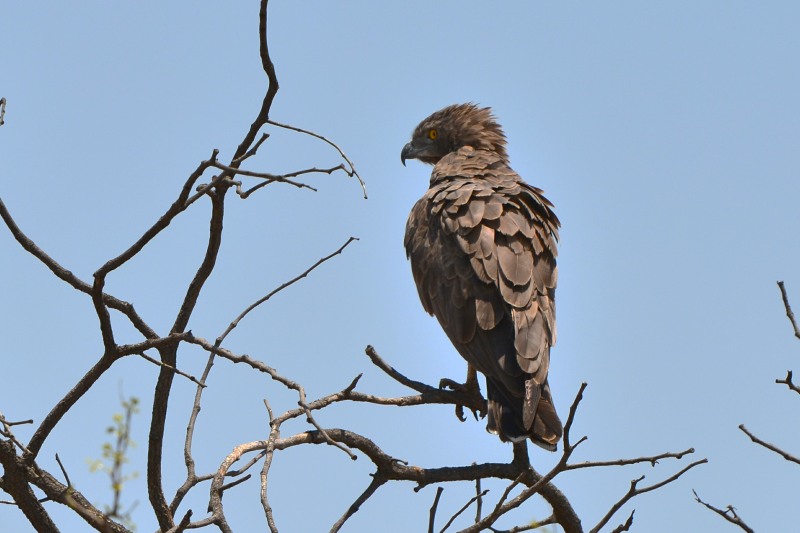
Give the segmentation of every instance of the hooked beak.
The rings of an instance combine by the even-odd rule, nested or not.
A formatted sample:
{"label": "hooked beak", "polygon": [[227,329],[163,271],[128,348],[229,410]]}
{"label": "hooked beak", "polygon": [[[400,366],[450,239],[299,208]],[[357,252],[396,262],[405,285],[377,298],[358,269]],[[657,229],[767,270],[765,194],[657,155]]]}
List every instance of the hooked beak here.
{"label": "hooked beak", "polygon": [[415,147],[409,141],[403,148],[401,152],[401,161],[404,167],[406,159],[414,159],[417,155],[417,151]]}

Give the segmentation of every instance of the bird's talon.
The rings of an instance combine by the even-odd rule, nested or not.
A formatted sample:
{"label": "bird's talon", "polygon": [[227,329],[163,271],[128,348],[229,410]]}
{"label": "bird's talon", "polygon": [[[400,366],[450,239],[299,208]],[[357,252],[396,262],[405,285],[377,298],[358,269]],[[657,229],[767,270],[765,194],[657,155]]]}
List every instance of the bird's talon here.
{"label": "bird's talon", "polygon": [[448,389],[450,390],[464,392],[464,387],[463,385],[452,380],[448,378],[441,378],[439,382],[439,388],[443,390]]}

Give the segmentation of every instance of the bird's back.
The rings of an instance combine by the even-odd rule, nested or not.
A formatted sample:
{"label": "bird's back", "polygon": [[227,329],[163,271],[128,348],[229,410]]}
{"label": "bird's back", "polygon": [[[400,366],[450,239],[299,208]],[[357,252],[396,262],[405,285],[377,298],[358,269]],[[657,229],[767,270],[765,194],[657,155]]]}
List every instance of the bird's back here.
{"label": "bird's back", "polygon": [[500,156],[490,151],[464,147],[443,157],[433,168],[430,188],[412,209],[406,228],[405,245],[422,304],[426,311],[435,316],[460,354],[487,378],[489,417],[487,429],[500,435],[503,440],[517,440],[529,437],[542,446],[553,449],[561,434],[561,424],[553,407],[547,380],[550,349],[556,338],[554,295],[557,274],[555,261],[558,221],[540,190],[525,184]]}

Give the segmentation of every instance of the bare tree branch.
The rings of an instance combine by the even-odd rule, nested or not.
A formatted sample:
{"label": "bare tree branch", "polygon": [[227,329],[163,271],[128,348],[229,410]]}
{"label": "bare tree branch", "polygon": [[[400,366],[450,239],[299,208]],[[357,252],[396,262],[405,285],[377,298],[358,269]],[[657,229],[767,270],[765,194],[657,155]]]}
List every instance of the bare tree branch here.
{"label": "bare tree branch", "polygon": [[255,155],[260,147],[270,136],[268,133],[262,133],[262,136],[252,146],[246,153],[240,156],[233,159],[232,164],[239,165],[247,159]]}
{"label": "bare tree branch", "polygon": [[800,387],[799,387],[793,383],[793,372],[788,369],[786,378],[782,379],[776,379],[775,382],[777,384],[785,384],[791,390],[799,394],[800,394]]}
{"label": "bare tree branch", "polygon": [[753,434],[742,424],[738,428],[747,435],[753,442],[762,446],[780,455],[788,461],[800,464],[800,459],[784,451],[780,448],[774,445],[760,439]]}
{"label": "bare tree branch", "polygon": [[257,307],[266,302],[276,294],[309,275],[314,270],[322,264],[336,256],[341,254],[346,247],[354,241],[359,240],[351,235],[346,242],[335,251],[321,258],[303,272],[290,280],[282,284],[249,306],[232,321],[228,327],[217,339],[215,345],[219,346],[233,329],[235,329],[244,317]]}
{"label": "bare tree branch", "polygon": [[169,506],[170,512],[174,515],[183,499],[194,486],[201,481],[207,479],[211,479],[211,475],[199,477],[196,474],[195,462],[192,455],[192,447],[193,439],[197,418],[200,412],[200,404],[206,381],[213,366],[215,355],[214,353],[210,353],[205,367],[196,390],[192,409],[188,423],[184,443],[184,461],[187,472],[187,476],[184,482],[177,490]]}
{"label": "bare tree branch", "polygon": [[676,480],[691,469],[698,465],[708,463],[707,459],[702,459],[691,463],[675,474],[657,483],[642,488],[638,488],[638,483],[646,477],[641,475],[639,478],[632,480],[628,491],[609,511],[598,523],[591,531],[591,533],[598,533],[602,528],[622,506],[636,496],[655,490]]}
{"label": "bare tree branch", "polygon": [[[276,518],[268,497],[270,470],[277,453],[301,445],[331,445],[344,451],[352,460],[362,455],[375,466],[370,482],[330,529],[337,532],[383,485],[393,481],[415,483],[415,492],[429,485],[439,485],[429,513],[429,530],[433,532],[444,483],[461,481],[475,485],[475,495],[451,516],[440,531],[448,531],[474,502],[476,509],[474,522],[461,531],[470,532],[492,530],[499,519],[537,495],[553,507],[552,515],[541,521],[512,527],[508,533],[528,531],[550,524],[559,524],[566,533],[583,532],[581,521],[567,497],[555,486],[554,479],[563,472],[593,467],[626,466],[683,458],[694,449],[636,458],[568,463],[575,449],[588,438],[584,436],[573,442],[571,431],[587,384],[582,384],[570,408],[563,435],[563,451],[555,467],[542,475],[531,466],[526,442],[513,444],[511,456],[502,461],[453,466],[421,466],[408,463],[382,449],[374,439],[348,429],[324,427],[322,410],[336,403],[359,403],[403,407],[438,404],[466,407],[477,413],[486,413],[486,401],[479,392],[437,387],[410,378],[395,369],[369,345],[365,351],[373,365],[413,393],[397,397],[385,397],[357,391],[360,374],[341,390],[310,400],[303,385],[258,358],[233,352],[224,345],[225,339],[251,311],[337,255],[356,239],[351,236],[342,246],[245,308],[212,343],[187,329],[202,292],[213,273],[221,250],[226,199],[233,190],[243,199],[270,183],[281,182],[303,189],[317,190],[294,179],[311,174],[331,174],[341,171],[357,179],[366,198],[366,186],[348,156],[333,141],[313,132],[271,120],[272,105],[279,87],[267,40],[267,0],[259,1],[259,52],[267,83],[262,105],[228,164],[219,161],[217,149],[186,178],[176,198],[161,216],[127,248],[97,268],[89,285],[51,258],[18,228],[1,200],[0,215],[19,244],[71,287],[91,298],[104,348],[97,361],[40,423],[26,449],[13,435],[10,423],[0,413],[0,461],[4,473],[0,484],[38,530],[56,531],[56,527],[32,489],[43,490],[47,500],[67,505],[97,531],[128,531],[92,506],[72,485],[58,455],[57,459],[68,485],[63,485],[36,464],[36,458],[49,434],[76,403],[119,359],[135,354],[160,368],[153,390],[153,408],[150,420],[147,467],[147,490],[151,507],[162,533],[213,526],[224,532],[232,531],[222,502],[228,493],[251,477],[250,469],[263,460],[260,473],[261,501],[269,531],[277,533]],[[189,280],[168,334],[160,335],[138,315],[131,304],[104,292],[108,276],[128,263],[193,205],[208,198],[210,207],[204,257]],[[218,358],[221,364],[241,363],[298,394],[297,405],[282,412],[274,411],[265,398],[269,428],[260,427],[256,440],[235,445],[214,471],[198,474],[192,448],[203,396],[210,374]],[[309,135],[333,147],[344,162],[326,169],[313,166],[287,174],[241,169],[245,161],[254,156],[270,135],[261,131],[268,125]],[[168,505],[165,497],[162,475],[168,406],[176,373],[197,385],[184,439],[185,479]],[[186,510],[177,524],[179,508],[189,491],[209,480],[208,516],[192,522],[192,509]],[[629,490],[594,529],[600,529],[629,499],[672,482],[705,459],[694,462],[662,481],[643,488],[637,486],[643,477],[633,481]],[[179,350],[186,344],[198,346],[209,354],[200,379],[180,370],[186,364],[178,365]],[[504,479],[510,482],[486,516],[482,516],[486,490],[481,489],[481,480],[488,478]],[[112,309],[122,314],[142,336],[128,344],[119,344],[111,317]],[[283,423],[304,417],[309,428],[284,438],[281,434]],[[263,181],[243,192],[242,184],[248,177]],[[632,515],[613,531],[628,531],[634,519]],[[0,124],[5,110],[5,100],[0,98]],[[158,359],[147,354],[148,350],[157,350]],[[784,292],[787,313],[794,323]],[[786,383],[792,388],[790,372]]]}
{"label": "bare tree branch", "polygon": [[274,126],[306,134],[321,140],[334,148],[347,163],[351,169],[342,169],[351,177],[356,177],[362,189],[364,199],[367,199],[367,194],[366,185],[356,170],[354,165],[341,148],[335,143],[323,136],[308,130],[285,124],[280,123],[273,120],[268,120],[267,123]]}
{"label": "bare tree branch", "polygon": [[480,478],[475,480],[476,503],[476,507],[475,522],[479,522],[481,518],[482,514],[482,496],[486,494],[489,491],[481,491],[481,482]]}
{"label": "bare tree branch", "polygon": [[46,471],[39,468],[33,459],[17,456],[12,443],[0,440],[0,462],[4,469],[4,489],[9,493],[31,523],[38,531],[57,532],[58,529],[47,512],[33,493],[29,484],[34,485],[45,493],[47,499],[67,506],[79,515],[89,526],[98,531],[113,533],[131,533],[125,527],[114,521],[97,509],[79,492],[70,485],[63,485]]}
{"label": "bare tree branch", "polygon": [[28,477],[25,466],[18,458],[11,442],[0,440],[0,458],[4,471],[2,478],[4,491],[11,495],[15,503],[25,515],[28,520],[37,531],[48,531],[59,532],[58,528],[40,502],[29,485]]}
{"label": "bare tree branch", "polygon": [[292,177],[310,173],[318,173],[320,172],[329,174],[339,168],[336,167],[328,172],[324,170],[314,169],[310,169],[282,175],[277,175],[270,173],[266,173],[239,169],[235,167],[216,162],[213,167],[226,171],[227,175],[240,175],[265,179],[266,181],[250,190],[245,193],[240,193],[240,183],[237,187],[237,191],[243,199],[247,197],[256,190],[271,183],[278,182],[290,184],[298,188],[305,188],[316,192],[318,190],[308,185],[291,180]]}
{"label": "bare tree branch", "polygon": [[421,393],[421,396],[405,397],[400,402],[395,399],[388,400],[383,398],[353,393],[352,397],[358,401],[363,401],[373,403],[399,405],[409,405],[425,403],[440,403],[466,406],[472,410],[486,412],[486,401],[479,395],[475,395],[459,390],[446,390],[428,385],[411,379],[399,372],[380,357],[376,350],[371,346],[367,346],[365,352],[372,362],[380,369],[397,382]]}
{"label": "bare tree branch", "polygon": [[21,450],[25,453],[30,454],[30,450],[19,441],[11,430],[12,426],[26,424],[32,424],[34,420],[27,420],[15,422],[7,421],[1,411],[0,413],[0,424],[3,428],[0,428],[0,435],[8,439]]}
{"label": "bare tree branch", "polygon": [[629,531],[633,524],[634,519],[635,509],[634,508],[629,516],[626,521],[618,526],[612,530],[612,533],[621,533],[627,531]]}
{"label": "bare tree branch", "polygon": [[[694,496],[696,501],[738,527],[747,532],[754,532],[751,528],[745,524],[737,514],[733,506],[729,504],[724,511],[701,500],[697,493],[693,490]],[[800,459],[785,451],[780,448],[761,439],[756,436],[745,427],[744,424],[739,424],[739,429],[749,437],[751,441],[781,456],[788,461],[798,464],[800,464]],[[777,284],[779,288],[785,311],[793,330],[795,337],[800,339],[800,330],[797,323],[788,298],[786,289],[783,281],[778,281]],[[775,379],[775,384],[784,384],[791,390],[800,394],[800,388],[793,383],[793,374],[791,370],[788,370],[785,379]]]}
{"label": "bare tree branch", "polygon": [[794,332],[795,337],[800,338],[800,329],[797,324],[795,320],[794,314],[791,308],[783,281],[778,281],[777,284],[780,290],[786,314],[790,322]]}
{"label": "bare tree branch", "polygon": [[[456,518],[469,508],[474,502],[478,501],[490,491],[488,489],[479,493],[473,497],[452,516],[445,525],[439,532],[442,533],[448,529],[450,525],[454,522]],[[480,520],[478,518],[476,521]]]}
{"label": "bare tree branch", "polygon": [[351,505],[344,514],[333,526],[330,531],[334,533],[338,532],[347,520],[357,512],[367,499],[371,497],[387,480],[376,474],[372,476],[372,480],[368,486]]}
{"label": "bare tree branch", "polygon": [[267,521],[271,533],[277,533],[278,531],[274,519],[273,511],[268,499],[268,475],[274,455],[276,439],[280,436],[279,430],[280,426],[274,423],[274,419],[272,411],[265,399],[265,405],[267,408],[270,420],[270,433],[265,452],[265,458],[260,475],[261,485],[261,492],[260,497]]}
{"label": "bare tree branch", "polygon": [[150,357],[146,353],[141,352],[136,355],[138,355],[149,362],[153,363],[157,366],[166,368],[172,371],[181,376],[186,378],[200,387],[205,387],[205,385],[199,381],[195,377],[180,370]]}
{"label": "bare tree branch", "polygon": [[104,372],[109,368],[113,362],[113,358],[104,355],[50,411],[36,430],[31,438],[27,447],[31,453],[33,459],[37,456],[44,442],[50,433],[65,415],[87,391],[91,389]]}
{"label": "bare tree branch", "polygon": [[435,519],[436,514],[441,495],[444,489],[445,488],[441,487],[437,487],[436,493],[431,507],[429,513],[429,518],[428,533],[434,533]]}
{"label": "bare tree branch", "polygon": [[693,489],[693,493],[696,501],[719,515],[729,522],[737,526],[744,531],[748,533],[754,533],[754,530],[749,527],[737,514],[734,507],[729,505],[727,507],[724,511],[701,500],[697,493]]}
{"label": "bare tree branch", "polygon": [[[13,236],[22,247],[41,262],[57,277],[82,293],[90,295],[92,290],[92,286],[81,280],[70,271],[62,266],[42,250],[26,235],[19,228],[1,199],[0,200],[0,215]],[[151,339],[159,336],[150,328],[135,311],[132,304],[117,299],[107,294],[102,294],[105,305],[122,313],[128,318],[133,326],[145,337]]]}
{"label": "bare tree branch", "polygon": [[566,465],[564,470],[570,470],[595,467],[618,466],[624,466],[642,463],[650,463],[652,467],[657,465],[659,460],[669,458],[680,459],[687,455],[695,452],[694,448],[690,448],[681,452],[668,452],[652,456],[646,456],[635,458],[601,461],[588,461]]}

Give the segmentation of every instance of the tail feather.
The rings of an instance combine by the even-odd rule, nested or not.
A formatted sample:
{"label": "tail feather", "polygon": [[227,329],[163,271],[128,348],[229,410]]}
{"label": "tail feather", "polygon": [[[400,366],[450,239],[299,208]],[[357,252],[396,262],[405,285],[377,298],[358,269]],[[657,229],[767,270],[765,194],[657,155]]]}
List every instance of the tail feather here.
{"label": "tail feather", "polygon": [[[555,451],[563,432],[562,425],[554,407],[549,386],[546,382],[540,388],[540,396],[536,405],[524,406],[525,402],[522,398],[514,398],[505,390],[490,379],[487,382],[488,412],[487,431],[498,434],[502,441],[520,442],[528,438],[537,445],[550,451]],[[523,422],[523,415],[533,421],[527,425]],[[536,395],[525,395],[531,398]]]}

